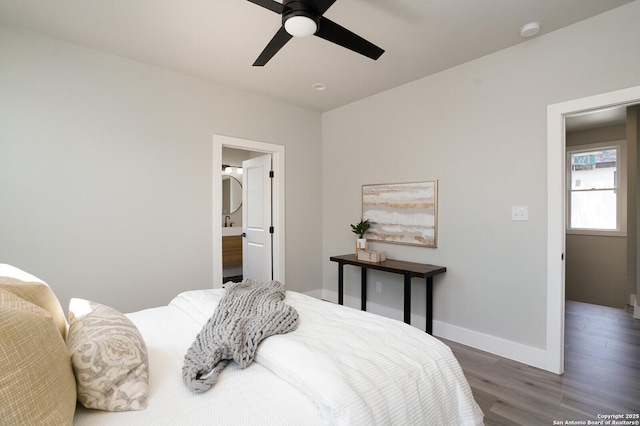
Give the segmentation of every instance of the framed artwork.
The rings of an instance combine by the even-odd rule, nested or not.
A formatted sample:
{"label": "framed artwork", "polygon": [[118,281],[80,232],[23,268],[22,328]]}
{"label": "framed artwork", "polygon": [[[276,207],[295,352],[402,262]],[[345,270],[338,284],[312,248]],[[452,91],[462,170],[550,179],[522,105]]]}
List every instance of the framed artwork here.
{"label": "framed artwork", "polygon": [[371,225],[366,235],[367,240],[437,248],[437,197],[438,193],[437,180],[423,181],[424,182],[362,185],[362,199],[363,219],[370,219]]}

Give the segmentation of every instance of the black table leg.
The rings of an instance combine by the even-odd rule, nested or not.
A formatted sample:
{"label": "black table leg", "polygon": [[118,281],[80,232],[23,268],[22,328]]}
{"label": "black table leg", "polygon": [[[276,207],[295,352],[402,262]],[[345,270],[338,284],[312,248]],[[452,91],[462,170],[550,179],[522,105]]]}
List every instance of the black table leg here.
{"label": "black table leg", "polygon": [[411,301],[411,274],[405,271],[404,276],[404,322],[410,325]]}
{"label": "black table leg", "polygon": [[339,267],[338,288],[338,303],[343,306],[343,268],[344,264],[343,263],[339,263]]}
{"label": "black table leg", "polygon": [[361,310],[366,311],[366,303],[367,293],[366,289],[367,285],[367,269],[363,267],[362,269],[361,267]]}
{"label": "black table leg", "polygon": [[427,277],[426,280],[426,331],[428,334],[432,334],[433,308],[433,277]]}

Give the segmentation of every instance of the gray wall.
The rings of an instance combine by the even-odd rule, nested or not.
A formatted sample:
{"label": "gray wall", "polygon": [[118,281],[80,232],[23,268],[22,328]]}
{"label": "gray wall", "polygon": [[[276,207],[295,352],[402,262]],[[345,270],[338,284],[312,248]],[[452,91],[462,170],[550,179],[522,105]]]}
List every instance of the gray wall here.
{"label": "gray wall", "polygon": [[286,146],[286,224],[287,286],[304,292],[320,288],[320,246],[307,241],[321,241],[321,228],[308,223],[321,223],[321,171],[317,158],[321,155],[321,114],[194,78],[0,24],[0,236],[0,262],[9,263],[26,270],[51,284],[66,310],[69,297],[84,297],[127,311],[165,304],[181,290],[213,287],[213,255],[212,226],[221,224],[219,216],[213,217],[212,179],[219,179],[219,170],[212,170],[213,134],[222,134]]}
{"label": "gray wall", "polygon": [[620,308],[624,307],[629,300],[629,292],[627,288],[627,237],[572,235],[566,235],[566,299],[571,300]]}
{"label": "gray wall", "polygon": [[[494,349],[518,358],[523,351],[537,355],[546,348],[547,282],[547,105],[640,85],[640,22],[640,2],[636,1],[613,11],[542,36],[513,47],[323,114],[323,279],[326,297],[336,297],[337,266],[328,260],[331,255],[353,252],[354,240],[348,226],[361,216],[361,184],[413,181],[439,179],[439,248],[431,249],[376,243],[372,248],[388,252],[388,257],[447,266],[447,272],[435,280],[434,332],[478,347],[491,340]],[[382,294],[370,288],[372,310],[391,308],[402,315],[402,287],[400,279],[388,274],[376,276],[383,282]],[[347,302],[353,306],[359,306],[359,270],[350,267],[345,272]],[[424,284],[413,280],[413,312],[424,315]],[[529,221],[511,222],[511,206],[529,206]]]}
{"label": "gray wall", "polygon": [[[627,236],[601,236],[566,234],[565,293],[567,299],[577,301],[621,308],[629,301],[629,296],[634,290],[629,286],[628,279],[635,283],[635,274],[630,278],[628,274],[628,262],[632,260],[631,271],[635,272],[635,186],[631,177],[635,177],[635,155],[631,155],[628,151],[636,151],[627,142],[627,169],[629,178],[627,188]],[[567,133],[566,140],[567,147],[603,142],[627,140],[626,125],[605,127]],[[634,255],[629,259],[629,250]]]}

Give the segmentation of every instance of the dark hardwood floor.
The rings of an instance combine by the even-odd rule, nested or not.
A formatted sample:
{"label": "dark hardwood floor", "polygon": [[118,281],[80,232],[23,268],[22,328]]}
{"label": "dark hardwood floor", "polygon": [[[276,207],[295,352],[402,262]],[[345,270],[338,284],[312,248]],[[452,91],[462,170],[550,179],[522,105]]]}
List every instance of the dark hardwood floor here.
{"label": "dark hardwood floor", "polygon": [[452,342],[444,341],[450,346],[461,365],[470,384],[475,398],[485,415],[485,425],[553,425],[555,421],[575,420],[579,421],[598,420],[598,414],[640,414],[640,320],[634,319],[630,310],[612,308],[571,301],[567,301],[565,313],[565,373],[561,376]]}

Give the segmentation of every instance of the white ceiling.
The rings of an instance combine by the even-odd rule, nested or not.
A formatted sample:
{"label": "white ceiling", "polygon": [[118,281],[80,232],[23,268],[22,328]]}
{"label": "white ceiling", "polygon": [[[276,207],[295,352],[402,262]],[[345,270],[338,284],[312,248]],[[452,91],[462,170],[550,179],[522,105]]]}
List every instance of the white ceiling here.
{"label": "white ceiling", "polygon": [[[379,60],[374,61],[316,37],[293,39],[264,67],[251,67],[254,61],[281,25],[280,15],[244,0],[0,0],[0,20],[15,24],[71,42],[266,96],[322,112],[335,108],[525,41],[519,35],[520,26],[533,21],[541,22],[542,30],[539,36],[630,2],[632,0],[339,0],[326,12],[325,16],[386,50]],[[327,90],[317,92],[310,87],[315,83],[326,83]]]}

